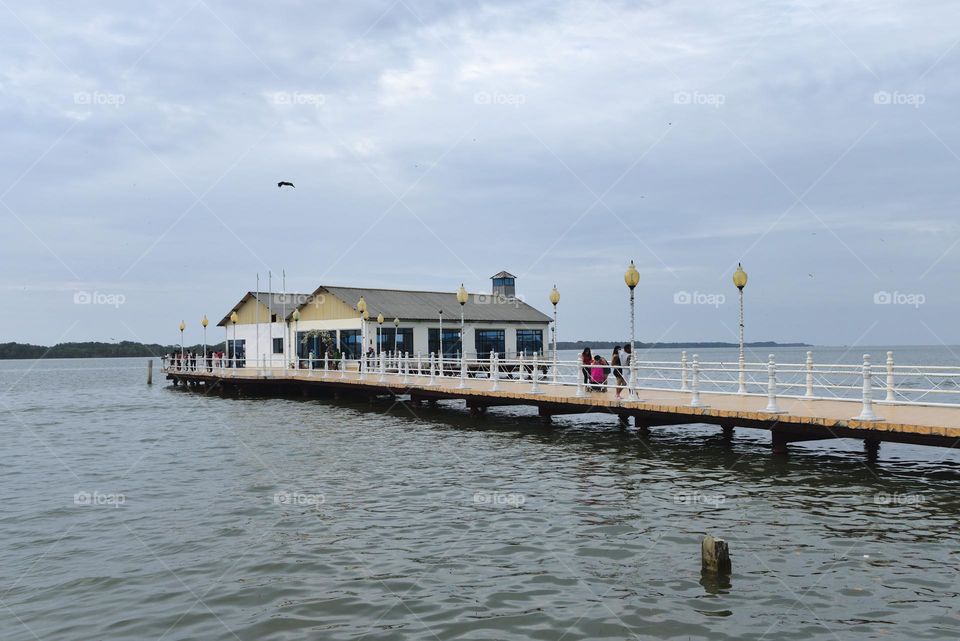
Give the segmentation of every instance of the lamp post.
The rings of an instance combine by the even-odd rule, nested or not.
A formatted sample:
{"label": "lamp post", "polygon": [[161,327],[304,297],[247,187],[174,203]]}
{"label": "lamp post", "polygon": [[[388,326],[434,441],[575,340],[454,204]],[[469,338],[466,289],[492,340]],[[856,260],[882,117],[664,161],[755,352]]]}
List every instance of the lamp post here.
{"label": "lamp post", "polygon": [[236,331],[236,326],[238,319],[238,315],[235,309],[230,316],[230,320],[232,324],[233,328],[233,340],[232,349],[228,350],[232,356],[233,364],[233,368],[236,369],[236,360],[237,362],[236,353],[237,344]]}
{"label": "lamp post", "polygon": [[[397,358],[398,346],[398,331],[400,323],[400,319],[396,316],[393,322],[395,328],[394,341],[394,357]],[[407,350],[405,345],[405,352]]]}
{"label": "lamp post", "polygon": [[181,336],[181,363],[183,362],[184,356],[184,337],[185,323],[182,319],[179,325],[179,329]]}
{"label": "lamp post", "polygon": [[624,275],[624,281],[629,289],[630,295],[630,375],[631,377],[628,389],[628,400],[634,400],[637,398],[635,389],[636,385],[636,364],[635,341],[635,287],[639,284],[640,275],[633,261],[631,261]]}
{"label": "lamp post", "polygon": [[560,300],[560,294],[555,284],[548,298],[553,306],[554,315],[553,334],[553,372],[552,379],[553,385],[557,383],[558,370],[557,335],[557,306]]}
{"label": "lamp post", "polygon": [[361,331],[360,340],[359,354],[358,358],[360,362],[359,366],[362,370],[362,356],[365,346],[365,316],[367,309],[366,303],[362,295],[358,301],[356,307],[360,317],[360,321],[361,325],[360,330]]}
{"label": "lamp post", "polygon": [[377,319],[378,327],[377,344],[376,349],[376,353],[379,354],[381,350],[383,332],[382,327],[385,319],[382,313],[379,313]]}
{"label": "lamp post", "polygon": [[298,336],[298,324],[300,317],[299,309],[295,309],[292,314],[291,317],[294,322],[294,337],[293,341],[294,345],[294,350],[296,357],[296,369],[300,369],[299,345]]}
{"label": "lamp post", "polygon": [[462,282],[457,292],[456,297],[461,309],[461,329],[460,333],[461,347],[461,375],[460,388],[466,388],[466,363],[465,340],[464,336],[465,332],[465,320],[464,311],[465,305],[469,298],[469,295]]}
{"label": "lamp post", "polygon": [[738,367],[738,394],[747,394],[745,382],[744,336],[744,289],[747,283],[748,279],[747,273],[743,270],[742,266],[739,262],[737,268],[733,276],[733,283],[738,288],[739,306],[739,344]]}
{"label": "lamp post", "polygon": [[207,342],[206,331],[208,324],[208,319],[205,314],[201,320],[201,324],[203,328],[203,342],[204,346],[203,351],[203,358],[204,368],[206,368],[207,362]]}

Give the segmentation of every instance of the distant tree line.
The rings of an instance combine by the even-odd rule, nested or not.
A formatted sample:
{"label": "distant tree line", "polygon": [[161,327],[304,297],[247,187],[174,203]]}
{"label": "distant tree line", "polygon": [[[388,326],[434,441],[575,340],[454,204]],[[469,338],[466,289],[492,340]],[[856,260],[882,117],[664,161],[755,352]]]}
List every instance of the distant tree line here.
{"label": "distant tree line", "polygon": [[[661,342],[649,343],[636,341],[635,345],[637,349],[666,348],[737,348],[739,343],[719,342]],[[592,349],[610,349],[618,345],[622,346],[629,343],[629,341],[607,341],[595,340],[593,341],[558,341],[558,349],[565,350],[581,350],[588,347]],[[746,342],[745,347],[810,347],[805,343],[780,343],[772,341]]]}
{"label": "distant tree line", "polygon": [[[0,359],[81,358],[90,358],[159,356],[180,351],[180,345],[145,344],[131,341],[122,341],[117,343],[95,342],[69,342],[57,344],[52,347],[12,342],[0,343]],[[188,346],[184,346],[184,351],[203,353],[203,344]],[[207,346],[208,351],[225,351],[224,342]]]}

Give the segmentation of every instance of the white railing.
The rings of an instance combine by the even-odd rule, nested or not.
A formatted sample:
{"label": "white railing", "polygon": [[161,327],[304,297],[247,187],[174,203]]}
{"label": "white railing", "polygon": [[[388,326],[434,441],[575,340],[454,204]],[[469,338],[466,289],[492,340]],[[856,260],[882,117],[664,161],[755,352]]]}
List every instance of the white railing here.
{"label": "white railing", "polygon": [[705,406],[701,393],[767,397],[766,413],[780,413],[778,398],[861,400],[860,420],[877,420],[873,407],[877,404],[960,406],[960,367],[897,365],[890,351],[882,364],[874,364],[867,354],[859,364],[818,364],[810,351],[802,363],[776,363],[773,355],[765,362],[740,363],[733,361],[701,361],[698,355],[682,352],[679,361],[641,361],[613,366],[605,362],[585,364],[578,360],[554,360],[553,355],[502,357],[494,353],[484,358],[446,355],[381,352],[356,359],[313,356],[284,364],[282,357],[262,356],[259,362],[208,355],[205,363],[202,355],[181,357],[177,354],[163,359],[163,372],[212,373],[224,376],[249,376],[272,377],[288,375],[386,382],[386,376],[402,376],[405,384],[424,386],[440,385],[462,389],[475,389],[482,385],[489,391],[498,391],[506,381],[527,383],[529,394],[545,393],[545,387],[566,386],[576,389],[575,397],[610,391],[624,400],[643,400],[645,391],[665,390],[686,392],[692,407]]}

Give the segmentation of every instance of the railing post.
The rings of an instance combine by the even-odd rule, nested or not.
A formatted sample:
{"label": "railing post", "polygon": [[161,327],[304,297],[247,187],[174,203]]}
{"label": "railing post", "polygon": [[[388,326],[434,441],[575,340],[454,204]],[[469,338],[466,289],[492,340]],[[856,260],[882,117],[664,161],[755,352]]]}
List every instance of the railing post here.
{"label": "railing post", "polygon": [[458,389],[465,389],[467,386],[466,382],[467,374],[467,361],[466,352],[462,350],[461,354],[460,381],[458,385]]}
{"label": "railing post", "polygon": [[576,374],[577,388],[575,396],[579,398],[586,396],[584,385],[584,367],[582,363],[578,361],[578,365],[576,368]]}
{"label": "railing post", "polygon": [[872,386],[872,373],[871,358],[869,354],[863,354],[862,374],[863,380],[862,403],[862,408],[861,413],[854,419],[861,421],[877,421],[882,419],[878,418],[873,411]]}
{"label": "railing post", "polygon": [[429,356],[429,364],[430,376],[429,380],[427,384],[430,386],[436,385],[436,373],[434,359],[434,354],[432,351]]}
{"label": "railing post", "polygon": [[539,387],[539,373],[540,375],[538,364],[538,353],[534,350],[533,357],[531,375],[531,383],[532,381],[530,392],[532,394],[539,394],[543,393]]}
{"label": "railing post", "polygon": [[386,357],[385,353],[381,351],[379,355],[379,375],[378,382],[382,383],[385,382],[386,361]]}
{"label": "railing post", "polygon": [[814,388],[813,359],[813,355],[812,351],[806,351],[806,358],[805,366],[806,372],[806,386],[805,397],[810,398],[814,397],[814,393],[813,386]]}
{"label": "railing post", "polygon": [[499,391],[499,354],[493,354],[491,358],[491,373],[492,381],[491,391],[494,392]]}
{"label": "railing post", "polygon": [[524,355],[522,352],[518,354],[517,358],[519,365],[519,380],[524,380],[526,376],[524,359]]}
{"label": "railing post", "polygon": [[340,379],[345,379],[346,377],[347,363],[347,359],[344,353],[341,353],[340,366]]}
{"label": "railing post", "polygon": [[747,392],[745,376],[745,362],[742,351],[738,357],[738,394],[746,394]]}
{"label": "railing post", "polygon": [[630,379],[628,385],[627,401],[638,401],[639,399],[636,389],[637,389],[637,380],[638,376],[637,372],[636,355],[633,351],[630,355],[629,372]]}
{"label": "railing post", "polygon": [[402,381],[404,385],[408,385],[410,382],[409,373],[410,367],[410,358],[408,352],[402,352],[400,357],[401,359],[401,368],[403,372],[403,377]]}
{"label": "railing post", "polygon": [[885,402],[890,403],[895,403],[895,392],[894,365],[893,352],[888,350],[887,354],[886,367],[887,372],[886,383],[886,395]]}
{"label": "railing post", "polygon": [[[323,366],[323,377],[326,378],[328,377],[329,369],[329,359],[327,351],[325,349],[324,353]],[[313,366],[312,359],[310,364],[311,370],[311,377],[312,375],[312,370]]]}
{"label": "railing post", "polygon": [[421,352],[418,351],[416,355],[416,375],[418,378],[422,376],[422,361]]}
{"label": "railing post", "polygon": [[768,358],[768,363],[767,367],[768,373],[768,383],[767,387],[768,397],[768,402],[766,407],[762,412],[769,413],[783,413],[777,403],[777,388],[775,357],[771,353]]}
{"label": "railing post", "polygon": [[698,354],[693,354],[692,371],[692,375],[691,396],[690,407],[703,407],[703,406],[700,400],[699,389],[699,358]]}
{"label": "railing post", "polygon": [[687,353],[685,350],[681,352],[681,386],[680,391],[689,391],[688,382],[688,372],[687,357]]}

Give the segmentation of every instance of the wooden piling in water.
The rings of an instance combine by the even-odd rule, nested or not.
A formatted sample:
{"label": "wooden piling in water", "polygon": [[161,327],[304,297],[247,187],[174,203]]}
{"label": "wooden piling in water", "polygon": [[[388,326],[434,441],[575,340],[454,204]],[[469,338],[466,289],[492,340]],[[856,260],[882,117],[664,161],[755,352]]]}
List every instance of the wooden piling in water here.
{"label": "wooden piling in water", "polygon": [[702,570],[708,572],[719,574],[730,574],[732,566],[729,554],[729,549],[725,540],[713,537],[712,535],[706,535],[703,540],[701,546]]}
{"label": "wooden piling in water", "polygon": [[152,386],[153,382],[153,359],[148,360],[147,373],[147,384]]}

